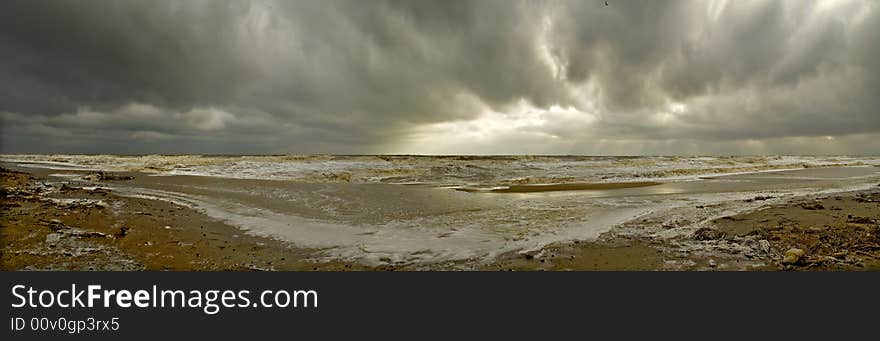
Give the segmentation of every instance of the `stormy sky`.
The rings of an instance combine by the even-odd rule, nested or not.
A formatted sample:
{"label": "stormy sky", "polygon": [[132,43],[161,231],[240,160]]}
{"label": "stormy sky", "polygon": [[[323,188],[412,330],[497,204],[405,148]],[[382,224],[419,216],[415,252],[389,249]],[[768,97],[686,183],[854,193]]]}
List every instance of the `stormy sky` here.
{"label": "stormy sky", "polygon": [[57,1],[7,0],[0,3],[0,153],[226,153],[621,154],[880,154],[880,2],[871,0],[709,1],[583,1],[270,1],[181,0],[177,1]]}

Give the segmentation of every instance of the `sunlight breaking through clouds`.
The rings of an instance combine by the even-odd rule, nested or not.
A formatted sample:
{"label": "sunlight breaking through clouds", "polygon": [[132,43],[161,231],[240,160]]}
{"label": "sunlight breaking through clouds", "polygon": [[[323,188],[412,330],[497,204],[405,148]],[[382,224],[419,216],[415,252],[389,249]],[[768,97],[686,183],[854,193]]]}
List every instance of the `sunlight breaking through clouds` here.
{"label": "sunlight breaking through clouds", "polygon": [[[148,1],[87,2],[62,0],[38,5],[28,1],[11,1],[0,4],[0,53],[9,57],[0,62],[0,152],[40,152],[231,153],[530,153],[595,154],[684,153],[808,153],[814,148],[845,154],[877,153],[880,142],[855,137],[880,135],[880,39],[880,4],[871,0],[695,1],[621,1],[607,7],[584,1],[482,1],[460,2],[332,1]],[[803,140],[802,151],[777,141]]]}

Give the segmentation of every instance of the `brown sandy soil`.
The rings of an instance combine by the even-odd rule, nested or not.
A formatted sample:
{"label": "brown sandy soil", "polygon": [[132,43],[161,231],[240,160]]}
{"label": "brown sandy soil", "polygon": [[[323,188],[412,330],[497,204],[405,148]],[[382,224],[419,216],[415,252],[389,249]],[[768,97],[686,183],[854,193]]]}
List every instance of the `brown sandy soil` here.
{"label": "brown sandy soil", "polygon": [[617,241],[613,242],[597,242],[593,243],[581,242],[571,243],[546,247],[540,253],[514,253],[503,256],[496,262],[481,269],[483,270],[544,271],[645,271],[662,269],[664,265],[664,260],[667,256],[661,249],[643,241]]}
{"label": "brown sandy soil", "polygon": [[[669,240],[640,236],[617,235],[613,232],[602,235],[597,242],[579,242],[551,245],[538,252],[507,254],[483,270],[720,270],[778,271],[844,270],[849,271],[880,270],[880,188],[871,191],[849,193],[817,198],[801,198],[782,204],[767,206],[755,211],[721,218],[710,222],[709,227],[700,228],[693,233]],[[793,249],[803,250],[803,255],[785,260],[785,253]],[[757,197],[746,201],[760,201],[768,198]],[[682,226],[663,226],[663,228],[682,228]]]}
{"label": "brown sandy soil", "polygon": [[[362,270],[371,269],[360,265],[337,262],[319,263],[306,261],[313,251],[294,249],[276,240],[246,235],[236,228],[212,219],[197,211],[161,201],[116,196],[108,190],[87,190],[76,187],[43,185],[31,175],[3,169],[2,174],[2,217],[0,221],[0,270],[285,270]],[[51,200],[77,198],[69,203]]]}
{"label": "brown sandy soil", "polygon": [[[714,222],[717,228],[698,230],[694,237],[705,240],[744,237],[752,238],[764,244],[770,263],[774,268],[790,270],[880,270],[880,189],[866,192],[798,200],[787,204],[769,206],[753,212],[719,219]],[[783,261],[785,253],[793,249],[803,250],[803,255]]]}

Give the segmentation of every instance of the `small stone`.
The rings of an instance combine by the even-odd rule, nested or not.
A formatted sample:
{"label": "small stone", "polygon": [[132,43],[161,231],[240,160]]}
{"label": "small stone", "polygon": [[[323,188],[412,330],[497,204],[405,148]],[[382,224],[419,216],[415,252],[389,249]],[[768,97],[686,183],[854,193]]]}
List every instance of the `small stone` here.
{"label": "small stone", "polygon": [[721,232],[714,229],[708,228],[701,228],[694,232],[693,237],[694,239],[702,241],[709,240],[713,240],[720,239],[724,237],[724,233]]}
{"label": "small stone", "polygon": [[848,218],[848,222],[852,223],[861,224],[873,224],[875,220],[868,217],[855,216],[849,215]]}
{"label": "small stone", "polygon": [[58,233],[48,233],[46,237],[45,242],[48,244],[53,246],[59,242],[61,241],[62,235]]}
{"label": "small stone", "polygon": [[805,204],[801,207],[807,210],[824,210],[825,208],[824,206],[818,203],[813,203],[815,204]]}
{"label": "small stone", "polygon": [[758,241],[759,246],[760,250],[766,254],[769,254],[771,250],[771,245],[769,241],[764,239]]}
{"label": "small stone", "polygon": [[805,254],[805,252],[801,249],[793,248],[786,251],[783,258],[782,263],[785,264],[793,264],[798,263]]}

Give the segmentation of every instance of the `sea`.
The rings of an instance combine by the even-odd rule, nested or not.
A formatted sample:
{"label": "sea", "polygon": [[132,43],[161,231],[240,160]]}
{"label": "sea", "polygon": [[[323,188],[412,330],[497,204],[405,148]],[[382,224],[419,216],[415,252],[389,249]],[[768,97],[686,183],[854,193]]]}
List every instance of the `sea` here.
{"label": "sea", "polygon": [[[430,268],[461,266],[466,269],[506,254],[536,252],[551,244],[594,240],[610,235],[630,237],[671,239],[682,238],[717,218],[785,202],[795,197],[824,196],[873,188],[880,182],[880,156],[646,156],[480,155],[0,155],[0,164],[48,171],[50,181],[106,187],[121,195],[168,201],[193,208],[251,234],[280,240],[295,248],[314,250],[314,261],[345,260],[372,265],[391,264]],[[135,173],[135,180],[96,183],[88,175],[97,171]]]}

